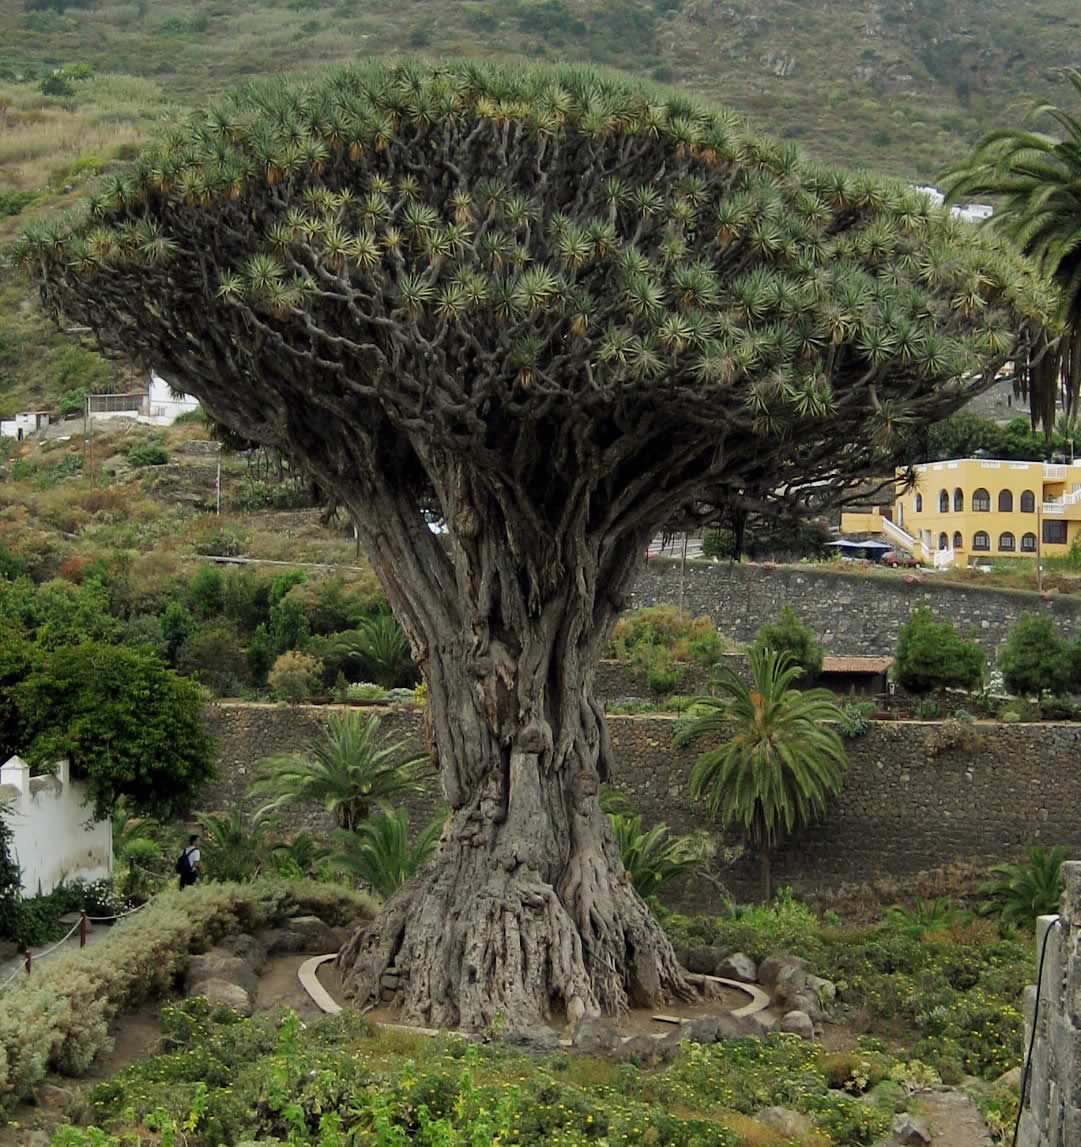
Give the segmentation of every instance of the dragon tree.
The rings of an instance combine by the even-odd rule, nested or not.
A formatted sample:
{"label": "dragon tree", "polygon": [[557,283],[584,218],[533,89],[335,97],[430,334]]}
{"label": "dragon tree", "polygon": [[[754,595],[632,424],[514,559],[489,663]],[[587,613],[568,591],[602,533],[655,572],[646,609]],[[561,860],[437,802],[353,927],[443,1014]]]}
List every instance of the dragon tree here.
{"label": "dragon tree", "polygon": [[[53,314],[92,328],[103,348],[178,379],[226,427],[287,452],[350,512],[428,684],[431,747],[451,813],[438,855],[339,954],[355,1000],[372,1003],[391,983],[409,1020],[479,1029],[500,1015],[516,1026],[653,1004],[690,993],[671,946],[625,875],[597,791],[614,769],[594,671],[655,531],[675,516],[760,508],[809,488],[839,492],[882,467],[913,427],[948,414],[981,388],[1048,320],[1056,303],[1025,261],[899,184],[823,169],[747,129],[737,117],[678,95],[582,72],[407,63],[351,67],[308,80],[256,84],[170,128],[131,169],[90,200],[84,217],[29,232],[19,248]],[[442,538],[427,527],[433,510],[447,523]]]}

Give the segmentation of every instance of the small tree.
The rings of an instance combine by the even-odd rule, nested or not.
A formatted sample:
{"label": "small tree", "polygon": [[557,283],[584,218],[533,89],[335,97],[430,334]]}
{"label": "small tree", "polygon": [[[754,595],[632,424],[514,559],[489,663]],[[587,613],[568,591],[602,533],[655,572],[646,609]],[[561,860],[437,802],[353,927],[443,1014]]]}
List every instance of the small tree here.
{"label": "small tree", "polygon": [[1058,695],[1067,691],[1071,686],[1072,660],[1070,646],[1058,634],[1052,621],[1045,616],[1026,613],[1011,628],[999,656],[999,663],[1007,689],[1014,694],[1029,696],[1047,692]]}
{"label": "small tree", "polygon": [[1050,848],[1037,846],[1028,850],[1026,861],[1005,863],[994,866],[991,870],[992,879],[982,890],[991,896],[986,908],[999,911],[1005,923],[1030,928],[1038,916],[1055,913],[1059,910],[1063,884],[1060,867],[1068,855],[1067,849],[1061,846]]}
{"label": "small tree", "polygon": [[751,686],[729,669],[722,670],[717,683],[720,696],[699,699],[705,712],[691,721],[677,736],[680,744],[706,737],[724,737],[721,746],[703,753],[696,762],[691,775],[691,796],[704,802],[725,828],[737,828],[760,853],[762,896],[769,901],[772,892],[770,869],[771,850],[795,830],[824,814],[830,798],[840,792],[848,761],[838,729],[842,714],[827,689],[798,690],[793,686],[801,672],[787,653],[759,647],[750,653]]}
{"label": "small tree", "polygon": [[667,823],[659,823],[648,830],[643,830],[641,814],[609,813],[615,839],[625,871],[639,895],[645,898],[658,893],[662,887],[677,877],[695,872],[708,862],[714,852],[709,834],[702,832],[673,836]]}
{"label": "small tree", "polygon": [[984,653],[976,643],[963,638],[949,621],[937,621],[927,607],[919,607],[913,611],[909,620],[899,634],[896,650],[895,671],[897,679],[904,688],[915,693],[925,693],[951,686],[973,688],[979,684],[983,676],[985,664]]}
{"label": "small tree", "polygon": [[13,854],[13,838],[11,830],[4,817],[7,811],[6,806],[0,804],[0,937],[13,938],[16,930],[18,909],[21,893],[21,876],[19,867]]}
{"label": "small tree", "polygon": [[317,658],[295,650],[290,650],[280,655],[275,661],[268,675],[267,682],[272,693],[276,698],[294,703],[300,703],[310,698],[322,683],[323,669],[322,664]]}
{"label": "small tree", "polygon": [[252,795],[271,798],[257,813],[258,819],[291,805],[319,804],[334,817],[339,829],[352,830],[370,815],[376,805],[422,789],[419,773],[428,760],[427,755],[410,753],[403,742],[388,742],[382,733],[380,717],[366,717],[353,711],[332,715],[320,732],[300,751],[260,761],[259,774],[251,789]]}
{"label": "small tree", "polygon": [[786,604],[777,619],[762,626],[757,632],[753,646],[754,650],[771,649],[776,653],[788,652],[793,664],[799,667],[805,680],[813,679],[820,673],[822,664],[822,652],[813,630],[800,620],[790,605]]}
{"label": "small tree", "polygon": [[121,795],[129,798],[133,811],[168,817],[183,809],[213,774],[213,745],[203,723],[204,694],[198,685],[166,668],[157,657],[144,651],[87,642],[81,645],[48,651],[36,658],[31,673],[14,689],[27,756],[32,764],[50,768],[60,757],[69,757],[74,775],[85,778],[98,816],[107,815]]}

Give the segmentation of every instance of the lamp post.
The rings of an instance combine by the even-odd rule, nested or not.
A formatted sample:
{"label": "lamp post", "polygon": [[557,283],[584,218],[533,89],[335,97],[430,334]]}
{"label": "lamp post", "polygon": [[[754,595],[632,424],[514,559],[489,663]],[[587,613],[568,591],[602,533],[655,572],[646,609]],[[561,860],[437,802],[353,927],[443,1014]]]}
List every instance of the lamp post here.
{"label": "lamp post", "polygon": [[1042,547],[1043,495],[1041,486],[1040,498],[1037,503],[1036,560],[1036,571],[1037,591],[1042,593]]}

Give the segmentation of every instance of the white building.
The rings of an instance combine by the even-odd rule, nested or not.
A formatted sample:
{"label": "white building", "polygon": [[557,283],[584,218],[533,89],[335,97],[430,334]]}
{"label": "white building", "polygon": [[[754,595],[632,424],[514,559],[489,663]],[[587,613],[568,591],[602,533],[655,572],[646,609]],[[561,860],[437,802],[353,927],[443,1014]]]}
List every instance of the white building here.
{"label": "white building", "polygon": [[200,404],[196,398],[185,394],[175,393],[168,382],[152,370],[150,377],[148,393],[148,420],[155,425],[169,425],[183,414],[198,409]]}
{"label": "white building", "polygon": [[128,418],[143,424],[162,426],[170,425],[183,414],[198,409],[200,403],[193,397],[174,391],[171,385],[153,370],[147,381],[145,390],[126,393],[102,394],[89,395],[87,403],[87,412],[91,418]]}
{"label": "white building", "polygon": [[94,821],[92,808],[87,804],[86,783],[71,780],[68,760],[60,761],[54,774],[31,777],[29,766],[16,755],[0,768],[0,811],[12,832],[15,858],[20,867],[23,895],[30,896],[49,893],[64,880],[80,879],[91,881],[110,877],[112,870],[112,820]]}
{"label": "white building", "polygon": [[[993,207],[985,204],[966,204],[964,205],[955,205],[950,208],[952,214],[968,223],[979,223],[993,216]],[[918,186],[916,190],[928,196],[936,206],[944,206],[945,196],[936,188],[932,186]]]}
{"label": "white building", "polygon": [[48,412],[36,411],[19,413],[12,420],[0,420],[0,437],[4,437],[22,440],[47,428],[49,424],[50,416]]}

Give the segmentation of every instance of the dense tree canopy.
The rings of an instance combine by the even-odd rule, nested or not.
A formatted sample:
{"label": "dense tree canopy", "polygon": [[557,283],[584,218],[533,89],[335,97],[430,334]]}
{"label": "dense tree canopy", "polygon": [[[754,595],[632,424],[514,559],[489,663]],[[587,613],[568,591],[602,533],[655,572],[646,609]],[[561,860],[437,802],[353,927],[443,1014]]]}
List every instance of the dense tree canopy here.
{"label": "dense tree canopy", "polygon": [[[677,514],[702,517],[836,489],[881,466],[914,425],[949,413],[1037,337],[1055,302],[1025,262],[904,186],[816,168],[792,149],[754,136],[733,116],[676,95],[575,71],[404,63],[343,69],[308,81],[254,85],[175,126],[73,224],[36,228],[19,248],[52,311],[93,328],[103,346],[174,376],[238,434],[287,450],[349,511],[428,683],[432,741],[451,815],[438,856],[341,955],[360,1002],[378,1002],[390,968],[406,1015],[429,1023],[487,1027],[500,1015],[530,1024],[559,1006],[570,1018],[689,992],[670,945],[628,882],[597,792],[613,764],[593,674],[654,530]],[[433,511],[447,526],[443,536],[428,528]]]}

